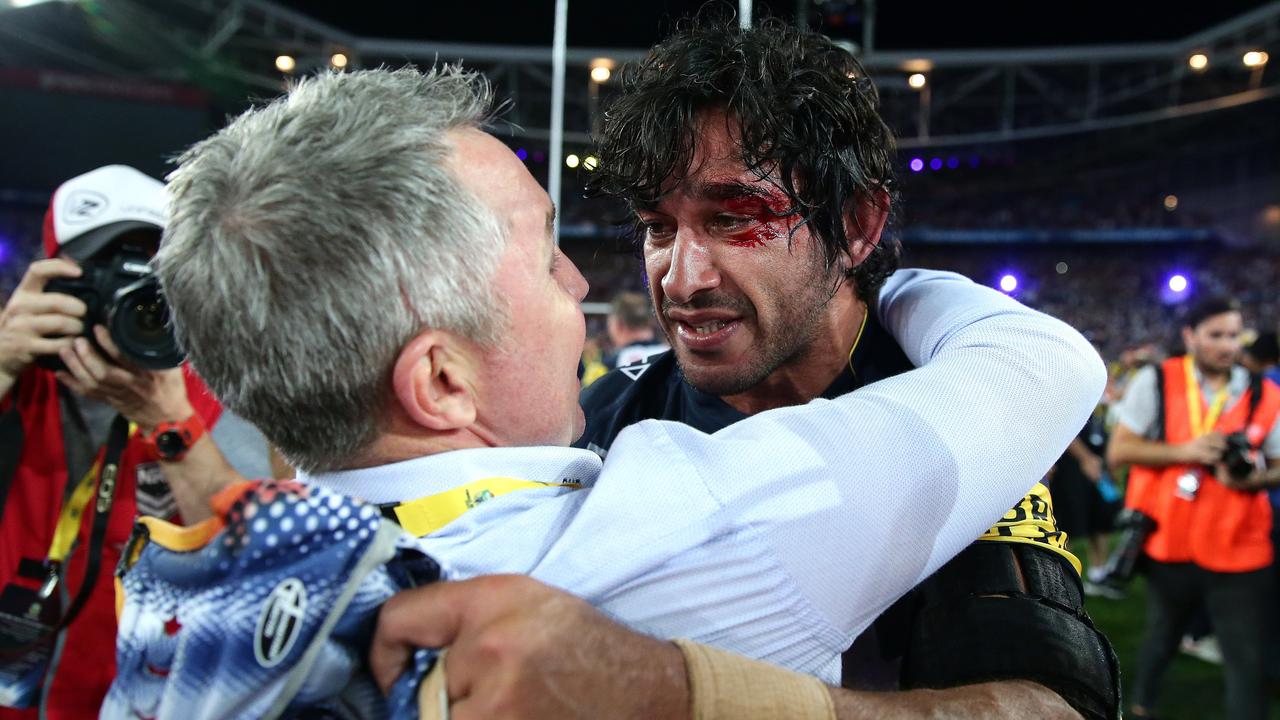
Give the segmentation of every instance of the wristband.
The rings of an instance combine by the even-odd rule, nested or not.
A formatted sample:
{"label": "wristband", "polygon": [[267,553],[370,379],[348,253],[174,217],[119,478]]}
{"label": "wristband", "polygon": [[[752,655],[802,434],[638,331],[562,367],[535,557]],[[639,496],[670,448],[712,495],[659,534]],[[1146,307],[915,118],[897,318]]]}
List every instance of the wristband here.
{"label": "wristband", "polygon": [[143,438],[144,447],[150,459],[168,462],[177,462],[182,460],[188,451],[206,433],[206,427],[200,415],[193,412],[189,417],[180,422],[167,421],[159,423],[154,430]]}
{"label": "wristband", "polygon": [[793,718],[805,720],[836,720],[834,705],[827,687],[817,679],[722,650],[701,645],[685,639],[673,640],[684,654],[691,701],[691,717],[695,720],[775,720],[779,718]]}

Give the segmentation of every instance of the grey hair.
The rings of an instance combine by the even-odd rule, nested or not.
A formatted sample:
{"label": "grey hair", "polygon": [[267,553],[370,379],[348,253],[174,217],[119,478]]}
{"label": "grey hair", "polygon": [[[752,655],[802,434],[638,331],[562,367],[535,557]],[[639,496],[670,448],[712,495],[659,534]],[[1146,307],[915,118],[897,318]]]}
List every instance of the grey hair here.
{"label": "grey hair", "polygon": [[453,150],[449,130],[483,127],[492,112],[492,92],[482,76],[447,66],[423,73],[412,69],[330,73],[296,81],[284,96],[239,116],[221,131],[184,152],[170,177],[170,218],[156,261],[178,338],[196,369],[223,404],[259,427],[289,461],[310,473],[348,466],[379,435],[392,395],[391,376],[400,348],[425,328],[449,330],[488,346],[495,343],[506,324],[506,313],[490,282],[508,240],[505,226],[485,204],[461,186],[447,164]]}

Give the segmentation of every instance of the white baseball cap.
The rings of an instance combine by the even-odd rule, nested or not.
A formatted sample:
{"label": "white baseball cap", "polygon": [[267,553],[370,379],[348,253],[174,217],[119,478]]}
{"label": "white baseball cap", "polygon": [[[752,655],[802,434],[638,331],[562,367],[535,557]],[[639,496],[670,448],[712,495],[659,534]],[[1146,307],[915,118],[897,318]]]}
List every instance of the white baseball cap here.
{"label": "white baseball cap", "polygon": [[140,229],[159,231],[163,229],[167,215],[167,199],[163,183],[128,166],[110,164],[64,182],[54,193],[50,210],[52,237],[46,232],[45,243],[48,257],[61,253],[77,260],[85,260],[124,232]]}

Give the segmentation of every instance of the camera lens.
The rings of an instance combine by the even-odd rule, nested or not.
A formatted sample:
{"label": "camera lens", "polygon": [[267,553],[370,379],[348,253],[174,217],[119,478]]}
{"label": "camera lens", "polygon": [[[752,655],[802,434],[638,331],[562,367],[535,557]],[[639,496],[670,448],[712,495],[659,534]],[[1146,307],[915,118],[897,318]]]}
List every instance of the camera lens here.
{"label": "camera lens", "polygon": [[111,312],[110,331],[113,339],[123,355],[140,366],[149,369],[164,369],[178,366],[184,358],[171,331],[167,306],[160,292],[158,281],[153,274],[118,290]]}

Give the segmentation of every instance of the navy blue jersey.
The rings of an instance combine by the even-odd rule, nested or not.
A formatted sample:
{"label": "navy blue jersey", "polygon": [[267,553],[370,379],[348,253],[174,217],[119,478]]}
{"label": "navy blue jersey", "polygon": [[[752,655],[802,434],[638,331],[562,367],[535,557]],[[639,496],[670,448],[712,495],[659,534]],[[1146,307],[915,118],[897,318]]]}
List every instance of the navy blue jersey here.
{"label": "navy blue jersey", "polygon": [[[718,397],[698,390],[684,381],[672,351],[666,351],[635,364],[615,370],[603,376],[584,391],[581,400],[586,419],[585,432],[575,445],[604,455],[623,428],[645,419],[676,420],[710,434],[747,417]],[[873,316],[869,316],[863,334],[848,365],[821,396],[825,398],[834,398],[867,384],[910,370],[912,365],[896,342]]]}

